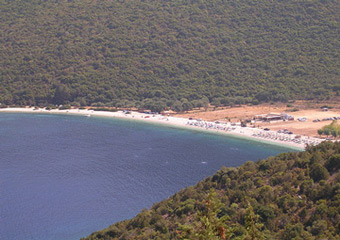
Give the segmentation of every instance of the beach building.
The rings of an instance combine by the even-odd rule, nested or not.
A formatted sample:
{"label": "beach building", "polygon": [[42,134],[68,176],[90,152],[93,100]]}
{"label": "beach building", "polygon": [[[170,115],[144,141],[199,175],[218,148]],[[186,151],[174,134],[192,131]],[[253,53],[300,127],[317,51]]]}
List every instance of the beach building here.
{"label": "beach building", "polygon": [[268,113],[270,114],[265,114],[255,115],[254,120],[269,122],[274,121],[278,121],[282,120],[285,121],[290,120],[294,120],[294,117],[289,115],[286,113],[280,113],[282,114],[274,113]]}
{"label": "beach building", "polygon": [[272,121],[276,121],[283,120],[281,115],[279,114],[269,114],[264,118],[263,119],[264,121],[268,121],[268,122]]}
{"label": "beach building", "polygon": [[270,121],[274,121],[283,120],[281,114],[269,113],[271,114],[267,114],[255,115],[255,120],[265,121],[269,122]]}
{"label": "beach building", "polygon": [[268,115],[266,114],[258,114],[260,115],[255,115],[254,118],[255,122],[257,120],[262,121],[263,119],[264,118]]}

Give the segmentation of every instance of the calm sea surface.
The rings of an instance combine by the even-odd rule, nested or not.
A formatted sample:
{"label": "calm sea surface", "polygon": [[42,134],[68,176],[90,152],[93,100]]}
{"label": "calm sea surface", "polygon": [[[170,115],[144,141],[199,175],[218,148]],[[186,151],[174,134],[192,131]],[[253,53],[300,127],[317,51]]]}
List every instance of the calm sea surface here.
{"label": "calm sea surface", "polygon": [[13,240],[75,240],[85,236],[92,232],[106,227],[118,221],[133,217],[144,208],[148,208],[186,186],[192,185],[218,170],[222,166],[238,166],[247,161],[261,158],[292,150],[286,148],[250,141],[187,130],[183,130],[131,121],[124,121],[115,119],[74,116],[31,114],[14,114],[0,113],[0,239]]}

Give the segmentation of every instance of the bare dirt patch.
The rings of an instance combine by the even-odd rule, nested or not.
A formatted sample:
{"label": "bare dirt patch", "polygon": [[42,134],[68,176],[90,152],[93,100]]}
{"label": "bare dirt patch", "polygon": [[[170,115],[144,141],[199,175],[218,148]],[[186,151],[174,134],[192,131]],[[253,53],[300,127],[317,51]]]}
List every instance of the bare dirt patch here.
{"label": "bare dirt patch", "polygon": [[[323,126],[332,122],[331,120],[318,122],[313,122],[313,120],[334,117],[340,117],[340,105],[336,102],[329,102],[317,103],[300,101],[290,104],[285,103],[269,104],[263,104],[255,106],[246,106],[219,108],[214,110],[204,111],[204,109],[197,109],[188,113],[176,114],[176,117],[180,117],[200,119],[208,121],[224,121],[239,122],[248,119],[253,119],[255,115],[286,112],[287,114],[291,115],[296,119],[293,121],[261,122],[256,122],[256,127],[269,128],[276,131],[282,129],[287,129],[297,134],[317,137],[317,130]],[[326,105],[332,107],[327,111],[322,111],[321,107]],[[303,122],[296,120],[304,116],[307,120]]]}

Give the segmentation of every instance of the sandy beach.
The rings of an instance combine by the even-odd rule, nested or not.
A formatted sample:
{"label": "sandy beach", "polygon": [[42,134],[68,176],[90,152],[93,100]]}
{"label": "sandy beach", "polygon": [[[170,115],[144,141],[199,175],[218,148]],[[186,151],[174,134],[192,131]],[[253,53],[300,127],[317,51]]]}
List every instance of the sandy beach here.
{"label": "sandy beach", "polygon": [[307,144],[315,145],[324,140],[307,136],[291,134],[278,133],[275,131],[267,131],[257,128],[235,126],[230,123],[224,123],[209,121],[197,120],[180,117],[166,116],[158,114],[157,115],[135,112],[125,112],[121,111],[113,112],[88,110],[86,109],[77,109],[59,110],[57,109],[51,110],[28,108],[2,108],[0,112],[11,112],[32,113],[55,114],[65,114],[80,115],[86,117],[96,116],[101,117],[111,117],[123,119],[127,119],[141,121],[175,127],[202,131],[219,134],[238,137],[278,145],[289,147],[298,150],[303,150]]}
{"label": "sandy beach", "polygon": [[[229,108],[231,107],[223,107],[212,110],[205,111],[204,109],[198,109],[183,113],[175,114],[176,117],[191,118],[200,118],[204,120],[213,122],[218,121],[222,121],[239,122],[246,119],[253,119],[256,115],[273,113],[277,114],[286,113],[294,117],[295,121],[286,121],[256,122],[256,127],[265,128],[275,131],[287,129],[295,134],[317,138],[321,137],[317,134],[317,130],[332,122],[332,120],[318,121],[317,120],[325,119],[335,117],[340,117],[340,110],[339,101],[324,102],[320,103],[304,101],[298,101],[287,107],[287,104],[281,103],[256,105],[252,106],[245,105]],[[323,105],[332,106],[328,111],[322,111],[322,107]],[[298,121],[297,118],[306,118],[306,121]]]}

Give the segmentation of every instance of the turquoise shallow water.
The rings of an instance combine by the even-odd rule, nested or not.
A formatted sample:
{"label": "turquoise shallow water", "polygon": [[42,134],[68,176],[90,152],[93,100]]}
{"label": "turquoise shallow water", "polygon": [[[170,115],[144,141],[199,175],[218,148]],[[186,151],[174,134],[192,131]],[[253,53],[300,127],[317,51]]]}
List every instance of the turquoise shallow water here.
{"label": "turquoise shallow water", "polygon": [[238,166],[247,161],[254,160],[292,150],[274,145],[187,130],[171,128],[132,121],[125,121],[116,119],[58,115],[0,113],[0,239],[17,240],[75,240],[118,221],[133,217],[141,210],[171,195],[182,188],[192,185],[215,172],[222,166]]}

